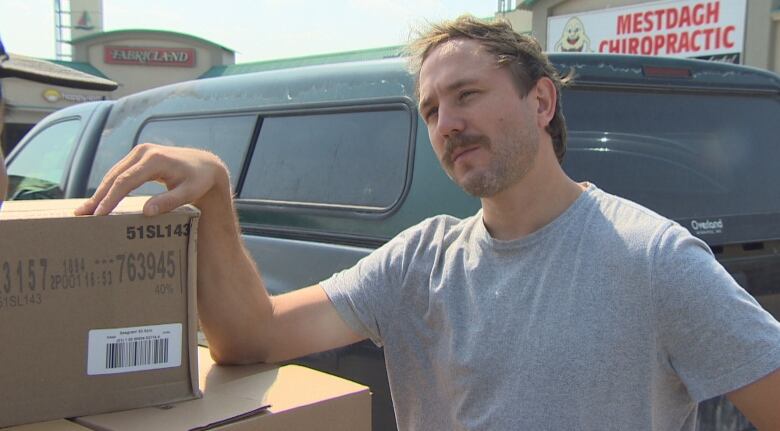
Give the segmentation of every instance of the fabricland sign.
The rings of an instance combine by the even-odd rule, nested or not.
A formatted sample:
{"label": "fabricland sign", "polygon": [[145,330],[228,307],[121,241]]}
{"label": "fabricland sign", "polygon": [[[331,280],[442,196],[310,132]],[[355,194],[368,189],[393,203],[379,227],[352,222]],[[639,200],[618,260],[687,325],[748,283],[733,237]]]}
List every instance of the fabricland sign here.
{"label": "fabricland sign", "polygon": [[744,43],[746,6],[747,0],[720,0],[708,1],[683,0],[651,2],[636,6],[615,8],[548,18],[547,47],[548,52],[592,52],[706,58],[739,63]]}
{"label": "fabricland sign", "polygon": [[105,46],[104,49],[104,61],[108,64],[117,64],[151,66],[195,67],[195,49],[187,48],[169,48],[147,47]]}

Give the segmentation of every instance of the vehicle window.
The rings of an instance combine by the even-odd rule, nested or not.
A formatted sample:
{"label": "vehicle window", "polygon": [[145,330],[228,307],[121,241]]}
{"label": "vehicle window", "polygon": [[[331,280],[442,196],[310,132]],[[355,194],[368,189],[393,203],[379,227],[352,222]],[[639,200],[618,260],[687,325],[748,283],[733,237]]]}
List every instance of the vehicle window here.
{"label": "vehicle window", "polygon": [[[250,143],[257,118],[256,114],[236,116],[204,117],[194,118],[155,120],[144,125],[137,139],[137,143],[154,143],[171,146],[197,148],[211,151],[223,160],[231,173],[231,183],[235,190],[239,176]],[[139,195],[159,193],[162,187],[156,184],[150,183],[136,190],[133,194]]]}
{"label": "vehicle window", "polygon": [[64,198],[64,185],[69,161],[81,128],[81,122],[78,118],[56,123],[38,133],[29,141],[23,147],[10,163],[8,167],[9,183],[8,198],[13,200]]}
{"label": "vehicle window", "polygon": [[777,98],[710,94],[665,93],[571,90],[564,93],[563,107],[569,128],[569,146],[564,163],[565,170],[576,180],[593,182],[603,189],[638,202],[668,217],[677,218],[754,214],[780,211],[780,179],[780,169],[775,165],[780,158],[780,147],[774,130],[780,110],[780,102]]}
{"label": "vehicle window", "polygon": [[399,199],[404,189],[410,146],[411,115],[404,108],[365,112],[348,112],[272,117],[264,119],[240,198],[274,202],[326,206],[344,206],[375,210],[388,209]]}

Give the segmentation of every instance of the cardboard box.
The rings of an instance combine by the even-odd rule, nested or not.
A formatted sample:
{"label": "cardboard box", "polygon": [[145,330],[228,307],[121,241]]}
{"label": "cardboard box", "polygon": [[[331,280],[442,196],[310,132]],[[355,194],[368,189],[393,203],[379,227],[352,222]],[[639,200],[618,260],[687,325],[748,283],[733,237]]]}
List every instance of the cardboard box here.
{"label": "cardboard box", "polygon": [[146,198],[126,198],[113,215],[76,217],[71,213],[83,200],[61,200],[5,202],[0,210],[0,373],[0,427],[31,422],[156,405],[198,397],[195,294],[197,210],[186,206],[172,213],[149,218],[139,213]]}
{"label": "cardboard box", "polygon": [[108,431],[189,430],[199,430],[208,429],[236,431],[255,430],[273,431],[316,430],[362,431],[371,429],[371,406],[369,389],[362,385],[334,376],[296,365],[278,367],[273,365],[231,366],[215,366],[206,348],[199,348],[200,380],[203,389],[203,398],[160,408],[149,408],[78,418],[77,422],[91,429]]}
{"label": "cardboard box", "polygon": [[58,420],[22,425],[15,426],[7,428],[3,428],[2,431],[90,431],[89,429],[68,420],[61,419]]}

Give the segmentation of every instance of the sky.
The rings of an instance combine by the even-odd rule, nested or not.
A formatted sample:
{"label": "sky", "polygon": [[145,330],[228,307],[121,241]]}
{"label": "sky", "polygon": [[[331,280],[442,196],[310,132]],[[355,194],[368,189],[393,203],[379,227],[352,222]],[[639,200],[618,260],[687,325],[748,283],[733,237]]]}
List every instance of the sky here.
{"label": "sky", "polygon": [[[236,62],[240,63],[389,46],[403,44],[408,40],[413,29],[438,20],[454,18],[463,13],[469,13],[479,17],[492,17],[497,10],[498,0],[212,0],[103,0],[104,31],[127,29],[153,29],[180,32],[203,38],[236,51]],[[54,0],[0,0],[0,35],[7,51],[40,58],[55,59]]]}

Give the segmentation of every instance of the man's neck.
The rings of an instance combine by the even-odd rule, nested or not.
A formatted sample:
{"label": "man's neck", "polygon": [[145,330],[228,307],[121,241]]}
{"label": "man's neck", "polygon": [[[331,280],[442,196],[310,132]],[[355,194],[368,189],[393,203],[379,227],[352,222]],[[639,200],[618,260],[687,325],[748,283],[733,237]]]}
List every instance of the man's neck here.
{"label": "man's neck", "polygon": [[501,240],[510,240],[522,238],[538,230],[551,222],[568,209],[586,188],[570,179],[559,166],[553,168],[536,166],[521,181],[498,194],[488,198],[482,198],[483,218],[486,227],[493,238]]}

